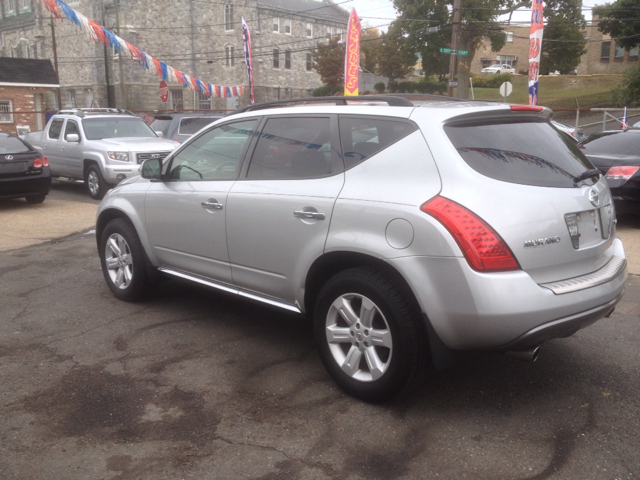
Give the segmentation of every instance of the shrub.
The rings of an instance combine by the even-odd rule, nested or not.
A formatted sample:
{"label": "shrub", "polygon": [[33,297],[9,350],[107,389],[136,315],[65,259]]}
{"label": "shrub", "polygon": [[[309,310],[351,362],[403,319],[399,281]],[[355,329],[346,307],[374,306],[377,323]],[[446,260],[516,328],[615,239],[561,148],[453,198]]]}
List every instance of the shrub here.
{"label": "shrub", "polygon": [[403,82],[399,82],[399,92],[402,93],[414,93],[416,90],[417,86],[417,82],[411,81],[407,81]]}
{"label": "shrub", "polygon": [[512,79],[512,74],[502,74],[498,75],[489,75],[475,76],[473,79],[473,84],[474,88],[499,88],[501,84]]}
{"label": "shrub", "polygon": [[337,93],[342,91],[344,87],[337,85],[324,85],[315,89],[312,94],[314,97],[331,96]]}
{"label": "shrub", "polygon": [[374,90],[378,93],[382,93],[384,92],[386,87],[384,83],[382,82],[378,82],[374,84]]}

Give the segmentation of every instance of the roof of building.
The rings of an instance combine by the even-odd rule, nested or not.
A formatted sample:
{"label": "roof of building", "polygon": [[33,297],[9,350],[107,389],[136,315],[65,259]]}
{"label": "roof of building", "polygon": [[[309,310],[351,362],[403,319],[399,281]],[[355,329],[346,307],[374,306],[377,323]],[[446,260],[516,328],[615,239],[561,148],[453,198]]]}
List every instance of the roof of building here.
{"label": "roof of building", "polygon": [[50,60],[29,59],[21,58],[0,57],[0,84],[49,85],[59,86],[59,81],[54,69]]}
{"label": "roof of building", "polygon": [[272,8],[278,10],[285,10],[297,13],[302,15],[325,19],[336,22],[344,23],[348,21],[349,13],[341,7],[335,4],[330,0],[316,1],[318,0],[256,0],[259,6],[265,8]]}

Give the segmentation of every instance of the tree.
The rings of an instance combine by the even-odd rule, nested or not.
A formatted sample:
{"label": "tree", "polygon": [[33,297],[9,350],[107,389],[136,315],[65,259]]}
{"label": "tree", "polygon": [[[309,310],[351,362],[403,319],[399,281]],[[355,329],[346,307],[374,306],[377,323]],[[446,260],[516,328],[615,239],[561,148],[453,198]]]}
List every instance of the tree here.
{"label": "tree", "polygon": [[616,40],[617,45],[626,49],[630,49],[640,45],[640,0],[617,0],[617,1],[599,6],[594,7],[592,11],[593,15],[599,17],[598,28],[602,32],[609,35]]}
{"label": "tree", "polygon": [[380,32],[377,28],[373,28],[363,25],[362,28],[360,40],[360,66],[366,71],[371,72],[375,72],[377,67],[380,47],[383,41]]}
{"label": "tree", "polygon": [[562,74],[570,73],[579,65],[581,56],[586,52],[586,40],[579,29],[587,24],[581,11],[582,0],[546,0],[544,8],[544,15],[547,21],[545,28],[541,54],[540,73],[553,72],[557,70]]}
{"label": "tree", "polygon": [[416,55],[406,48],[405,43],[391,32],[383,38],[378,50],[378,61],[376,73],[388,78],[390,83],[398,79],[404,78],[406,74],[410,72],[418,61]]}
{"label": "tree", "polygon": [[[394,5],[400,14],[390,29],[397,29],[406,35],[407,48],[414,52],[421,52],[423,59],[423,70],[443,77],[448,68],[450,56],[438,53],[441,46],[451,46],[451,28],[453,19],[452,0],[394,0]],[[469,80],[469,68],[476,50],[485,39],[489,40],[493,51],[498,51],[504,46],[505,40],[503,29],[499,21],[499,16],[513,12],[518,8],[531,5],[531,0],[463,0],[461,7],[461,22],[459,32],[457,49],[469,51],[469,56],[458,56],[457,74],[459,85],[457,91],[460,98],[468,98]]]}
{"label": "tree", "polygon": [[344,84],[345,47],[345,45],[339,43],[339,37],[330,38],[327,44],[319,42],[315,51],[311,52],[313,60],[312,68],[320,74],[321,80],[324,84],[335,86]]}
{"label": "tree", "polygon": [[623,75],[623,79],[619,87],[612,91],[612,95],[614,103],[619,106],[635,107],[640,105],[640,65],[635,65],[626,69]]}

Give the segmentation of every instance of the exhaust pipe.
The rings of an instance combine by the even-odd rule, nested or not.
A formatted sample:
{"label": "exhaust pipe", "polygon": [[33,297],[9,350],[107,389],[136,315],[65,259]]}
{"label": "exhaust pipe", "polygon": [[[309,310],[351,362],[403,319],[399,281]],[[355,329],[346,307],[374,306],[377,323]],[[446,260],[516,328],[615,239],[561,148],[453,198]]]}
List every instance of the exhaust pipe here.
{"label": "exhaust pipe", "polygon": [[508,356],[524,361],[531,363],[536,361],[538,357],[540,349],[540,346],[536,346],[528,349],[523,350],[519,351],[510,351],[504,353]]}

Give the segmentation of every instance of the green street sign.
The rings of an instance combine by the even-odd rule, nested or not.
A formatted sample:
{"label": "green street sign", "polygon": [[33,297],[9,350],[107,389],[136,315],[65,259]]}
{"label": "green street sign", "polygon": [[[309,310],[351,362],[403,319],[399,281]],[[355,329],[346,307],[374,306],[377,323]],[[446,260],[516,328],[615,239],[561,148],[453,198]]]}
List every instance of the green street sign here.
{"label": "green street sign", "polygon": [[[449,54],[453,53],[451,48],[444,48],[442,47],[439,49],[440,53]],[[457,55],[464,56],[468,56],[469,54],[470,53],[466,50],[457,50]]]}

